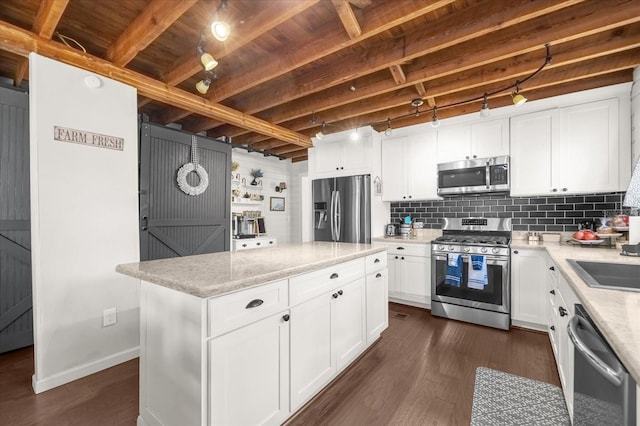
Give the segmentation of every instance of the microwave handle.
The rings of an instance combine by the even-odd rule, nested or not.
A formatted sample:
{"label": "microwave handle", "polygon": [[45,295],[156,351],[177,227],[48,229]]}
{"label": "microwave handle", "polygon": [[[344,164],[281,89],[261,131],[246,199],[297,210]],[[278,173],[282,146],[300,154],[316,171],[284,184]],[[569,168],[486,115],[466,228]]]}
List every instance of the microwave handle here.
{"label": "microwave handle", "polygon": [[490,189],[491,181],[491,166],[489,161],[487,161],[486,164],[486,170],[485,168],[486,176],[485,182],[486,186],[486,189]]}

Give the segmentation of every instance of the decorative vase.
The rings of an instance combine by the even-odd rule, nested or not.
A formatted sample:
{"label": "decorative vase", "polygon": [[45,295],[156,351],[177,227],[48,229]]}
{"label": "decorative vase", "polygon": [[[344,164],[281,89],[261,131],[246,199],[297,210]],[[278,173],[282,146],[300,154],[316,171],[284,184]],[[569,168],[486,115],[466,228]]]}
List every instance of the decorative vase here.
{"label": "decorative vase", "polygon": [[256,185],[258,184],[255,178],[251,181],[250,185],[254,186],[258,186]]}

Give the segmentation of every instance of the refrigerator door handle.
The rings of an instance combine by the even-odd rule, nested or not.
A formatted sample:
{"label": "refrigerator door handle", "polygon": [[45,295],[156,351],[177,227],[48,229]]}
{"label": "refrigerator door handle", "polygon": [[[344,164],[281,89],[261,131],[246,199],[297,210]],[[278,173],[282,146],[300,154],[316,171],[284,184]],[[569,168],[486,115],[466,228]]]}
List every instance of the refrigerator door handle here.
{"label": "refrigerator door handle", "polygon": [[331,195],[330,208],[330,221],[331,237],[334,242],[336,240],[335,231],[335,191],[332,191]]}
{"label": "refrigerator door handle", "polygon": [[339,241],[340,237],[341,225],[341,208],[340,195],[339,191],[336,191],[336,222],[336,236],[335,241]]}

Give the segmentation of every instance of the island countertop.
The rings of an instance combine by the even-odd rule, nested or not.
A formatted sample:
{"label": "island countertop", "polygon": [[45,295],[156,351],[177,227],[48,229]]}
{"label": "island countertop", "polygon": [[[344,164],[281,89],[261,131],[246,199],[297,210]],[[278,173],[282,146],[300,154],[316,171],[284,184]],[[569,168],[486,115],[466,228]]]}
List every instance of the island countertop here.
{"label": "island countertop", "polygon": [[263,249],[246,250],[234,252],[223,252],[117,265],[116,272],[199,297],[206,298],[222,295],[275,280],[286,278],[362,257],[384,251],[386,248],[363,244],[319,242],[280,245]]}
{"label": "island countertop", "polygon": [[617,263],[640,264],[640,257],[620,256],[616,250],[599,248],[576,246],[554,243],[534,243],[530,244],[526,241],[512,240],[511,249],[541,249],[546,250],[585,308],[609,343],[636,381],[640,384],[640,292],[613,290],[589,287],[586,283],[575,271],[566,259],[573,259]]}

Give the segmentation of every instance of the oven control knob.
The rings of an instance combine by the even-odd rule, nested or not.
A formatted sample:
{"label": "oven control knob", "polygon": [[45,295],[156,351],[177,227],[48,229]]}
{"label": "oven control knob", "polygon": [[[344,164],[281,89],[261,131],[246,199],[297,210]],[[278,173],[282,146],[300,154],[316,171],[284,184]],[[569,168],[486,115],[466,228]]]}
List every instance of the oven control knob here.
{"label": "oven control knob", "polygon": [[498,254],[500,250],[499,248],[495,247],[493,248],[492,249],[492,253],[494,254]]}
{"label": "oven control knob", "polygon": [[464,247],[463,250],[464,252],[468,252],[470,251],[470,247]]}
{"label": "oven control knob", "polygon": [[438,250],[445,250],[445,246],[443,245],[439,245],[438,248]]}
{"label": "oven control knob", "polygon": [[451,251],[452,251],[456,248],[455,247],[451,245],[447,247],[449,248],[448,249]]}
{"label": "oven control knob", "polygon": [[483,253],[486,253],[487,252],[487,248],[485,247],[483,247],[479,250]]}

